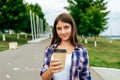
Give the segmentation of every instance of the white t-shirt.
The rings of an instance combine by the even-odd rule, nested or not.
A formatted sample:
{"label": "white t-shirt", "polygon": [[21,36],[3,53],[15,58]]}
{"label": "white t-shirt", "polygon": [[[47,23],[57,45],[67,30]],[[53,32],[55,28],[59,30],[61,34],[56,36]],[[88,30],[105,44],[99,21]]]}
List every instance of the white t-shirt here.
{"label": "white t-shirt", "polygon": [[71,63],[71,59],[72,55],[71,57],[72,54],[67,54],[66,57],[65,67],[64,70],[60,71],[62,72],[56,73],[53,75],[54,80],[69,80],[70,70]]}

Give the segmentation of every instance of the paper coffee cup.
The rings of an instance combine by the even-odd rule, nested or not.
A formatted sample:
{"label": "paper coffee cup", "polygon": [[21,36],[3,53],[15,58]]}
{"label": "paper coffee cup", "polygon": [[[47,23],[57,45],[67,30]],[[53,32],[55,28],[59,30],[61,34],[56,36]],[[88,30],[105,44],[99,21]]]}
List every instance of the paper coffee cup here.
{"label": "paper coffee cup", "polygon": [[66,49],[54,49],[53,54],[54,59],[59,59],[62,63],[63,67],[60,69],[63,70],[65,66],[66,54]]}

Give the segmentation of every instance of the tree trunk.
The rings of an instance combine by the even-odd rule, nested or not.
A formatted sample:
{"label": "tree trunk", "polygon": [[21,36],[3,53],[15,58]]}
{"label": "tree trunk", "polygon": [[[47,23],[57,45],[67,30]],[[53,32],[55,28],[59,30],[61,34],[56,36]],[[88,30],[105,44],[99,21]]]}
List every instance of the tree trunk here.
{"label": "tree trunk", "polygon": [[17,39],[20,39],[20,36],[18,32],[17,37]]}
{"label": "tree trunk", "polygon": [[87,36],[85,36],[85,44],[87,44],[88,43]]}
{"label": "tree trunk", "polygon": [[6,37],[4,33],[2,35],[2,40],[5,41],[6,41]]}
{"label": "tree trunk", "polygon": [[83,36],[81,34],[80,36],[80,42],[84,41],[83,40]]}
{"label": "tree trunk", "polygon": [[27,34],[25,34],[25,38],[27,38]]}
{"label": "tree trunk", "polygon": [[97,44],[96,37],[95,35],[94,42],[94,47],[97,47]]}

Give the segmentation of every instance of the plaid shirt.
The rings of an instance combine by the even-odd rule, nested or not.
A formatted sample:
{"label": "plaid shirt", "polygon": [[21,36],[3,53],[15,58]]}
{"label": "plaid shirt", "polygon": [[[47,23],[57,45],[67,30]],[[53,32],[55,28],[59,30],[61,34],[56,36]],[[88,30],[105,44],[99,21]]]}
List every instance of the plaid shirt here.
{"label": "plaid shirt", "polygon": [[[91,80],[90,72],[89,67],[88,53],[86,49],[84,47],[80,46],[76,46],[72,54],[72,61],[70,71],[70,76],[69,80]],[[52,54],[53,50],[59,45],[55,44],[53,45],[52,46],[47,48],[46,50],[46,54],[45,55],[43,67],[40,73],[41,76],[43,72],[44,73],[49,67]]]}

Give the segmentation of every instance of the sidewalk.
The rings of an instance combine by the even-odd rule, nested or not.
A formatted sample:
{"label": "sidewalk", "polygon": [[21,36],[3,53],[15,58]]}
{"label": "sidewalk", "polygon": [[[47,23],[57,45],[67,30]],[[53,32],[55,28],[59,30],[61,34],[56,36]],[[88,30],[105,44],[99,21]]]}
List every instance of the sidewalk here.
{"label": "sidewalk", "polygon": [[[31,43],[21,46],[14,50],[9,50],[1,52],[0,53],[0,80],[41,80],[39,74],[42,67],[43,60],[45,49],[49,44],[51,40],[50,39],[46,39],[44,40],[43,40],[39,42],[35,43]],[[92,66],[91,71],[92,80],[107,80],[102,78],[105,78],[99,73],[98,75],[98,71],[94,68]],[[117,80],[115,77],[114,80]],[[111,80],[113,80],[112,78]],[[103,74],[104,76],[104,73]]]}
{"label": "sidewalk", "polygon": [[100,75],[103,79],[104,80],[120,80],[120,69],[108,68],[96,67],[92,67],[92,69]]}

